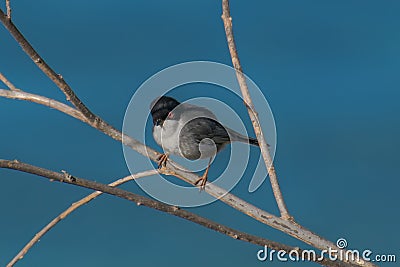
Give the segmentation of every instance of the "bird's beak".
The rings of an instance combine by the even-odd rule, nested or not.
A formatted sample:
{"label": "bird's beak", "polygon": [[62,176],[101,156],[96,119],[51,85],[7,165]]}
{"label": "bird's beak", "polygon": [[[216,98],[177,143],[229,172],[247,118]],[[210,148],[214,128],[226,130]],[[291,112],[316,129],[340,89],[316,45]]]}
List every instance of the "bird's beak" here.
{"label": "bird's beak", "polygon": [[156,126],[162,126],[163,122],[161,119],[157,119],[155,123]]}

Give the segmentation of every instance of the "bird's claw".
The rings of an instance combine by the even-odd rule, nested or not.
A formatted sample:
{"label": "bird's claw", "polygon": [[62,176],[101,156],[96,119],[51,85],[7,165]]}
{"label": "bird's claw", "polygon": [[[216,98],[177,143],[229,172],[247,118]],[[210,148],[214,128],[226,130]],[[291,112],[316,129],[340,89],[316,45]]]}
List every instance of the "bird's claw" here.
{"label": "bird's claw", "polygon": [[198,185],[198,183],[200,187],[200,191],[205,190],[206,185],[208,176],[208,174],[211,162],[212,162],[212,156],[209,161],[208,165],[205,171],[201,177],[194,183],[194,185]]}
{"label": "bird's claw", "polygon": [[158,163],[158,168],[160,169],[167,166],[166,165],[166,164],[168,160],[168,155],[166,154],[161,154],[157,157]]}
{"label": "bird's claw", "polygon": [[197,186],[199,184],[200,191],[204,190],[207,182],[207,177],[208,176],[204,175],[198,179],[198,180],[193,184]]}

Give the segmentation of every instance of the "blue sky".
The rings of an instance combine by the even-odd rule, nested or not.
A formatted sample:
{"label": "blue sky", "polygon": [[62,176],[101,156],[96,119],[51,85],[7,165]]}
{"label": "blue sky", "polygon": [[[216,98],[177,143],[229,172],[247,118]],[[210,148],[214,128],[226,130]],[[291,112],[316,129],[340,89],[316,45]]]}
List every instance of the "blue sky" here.
{"label": "blue sky", "polygon": [[[394,230],[400,218],[398,211],[399,195],[398,155],[400,130],[399,84],[400,46],[398,1],[284,1],[232,2],[231,6],[237,45],[244,70],[258,85],[266,96],[273,111],[277,128],[277,148],[275,162],[282,189],[290,211],[301,224],[332,241],[345,236],[351,248],[370,249],[377,253],[398,254],[399,232]],[[150,76],[171,65],[194,60],[208,60],[231,65],[221,18],[220,1],[12,1],[14,22],[47,62],[65,78],[88,107],[114,126],[121,129],[125,110],[133,93]],[[17,266],[145,266],[176,265],[206,266],[210,263],[235,266],[265,266],[256,259],[257,246],[234,240],[186,221],[110,196],[103,196],[74,213],[45,236]],[[72,174],[105,183],[129,174],[120,144],[88,126],[56,111],[31,103],[0,99],[0,112],[3,124],[0,133],[0,158],[15,159],[57,171],[64,169]],[[0,189],[0,265],[4,265],[37,231],[61,211],[91,191],[8,170],[0,170],[2,185]],[[64,95],[41,73],[4,29],[0,26],[0,69],[16,86],[28,91],[65,101]],[[217,202],[191,211],[238,229],[295,246],[305,246],[300,242],[253,220],[225,205]],[[260,207],[276,214],[277,210],[268,182],[253,194],[247,191],[248,181],[243,180],[234,188],[233,193]],[[134,182],[122,187],[136,193],[144,194]],[[273,263],[279,266],[310,266],[310,263]],[[251,125],[243,108],[238,110],[246,125]],[[213,88],[205,87],[202,95],[214,95]],[[229,99],[219,94],[218,99],[229,103]],[[182,93],[178,98],[190,97]],[[211,176],[219,171],[211,170]]]}

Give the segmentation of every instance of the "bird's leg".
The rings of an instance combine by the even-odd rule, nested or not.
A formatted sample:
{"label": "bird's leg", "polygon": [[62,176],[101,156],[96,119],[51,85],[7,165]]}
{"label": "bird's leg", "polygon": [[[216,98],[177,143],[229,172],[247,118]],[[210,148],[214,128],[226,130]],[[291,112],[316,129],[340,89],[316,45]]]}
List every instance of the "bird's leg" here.
{"label": "bird's leg", "polygon": [[161,154],[157,157],[158,163],[158,168],[166,167],[166,164],[168,160],[169,155],[166,152],[165,154]]}
{"label": "bird's leg", "polygon": [[193,184],[195,185],[199,184],[200,188],[200,190],[204,190],[205,188],[205,186],[207,181],[209,169],[212,161],[212,156],[209,161],[208,165],[204,173],[201,178],[200,178]]}

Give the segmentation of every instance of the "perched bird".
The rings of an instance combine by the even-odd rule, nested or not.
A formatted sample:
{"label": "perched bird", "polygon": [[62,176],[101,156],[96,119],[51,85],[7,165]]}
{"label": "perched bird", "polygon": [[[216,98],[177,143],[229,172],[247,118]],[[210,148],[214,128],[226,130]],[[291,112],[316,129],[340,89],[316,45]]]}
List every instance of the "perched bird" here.
{"label": "perched bird", "polygon": [[163,147],[165,154],[161,154],[158,158],[158,168],[165,166],[170,153],[191,160],[210,158],[209,163],[202,177],[195,182],[195,185],[199,184],[201,189],[204,189],[206,183],[211,162],[214,156],[228,144],[235,141],[243,142],[253,145],[258,146],[258,140],[242,135],[231,129],[222,125],[217,119],[215,115],[207,108],[185,103],[181,103],[171,97],[166,96],[162,96],[153,100],[150,106],[153,123],[153,136],[158,145]]}

